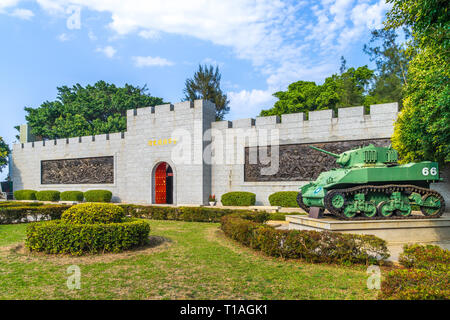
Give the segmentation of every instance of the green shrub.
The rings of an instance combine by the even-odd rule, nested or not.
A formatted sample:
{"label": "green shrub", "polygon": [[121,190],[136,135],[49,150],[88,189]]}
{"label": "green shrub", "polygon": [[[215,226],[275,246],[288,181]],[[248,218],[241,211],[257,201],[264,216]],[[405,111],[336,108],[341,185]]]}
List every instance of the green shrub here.
{"label": "green shrub", "polygon": [[222,195],[221,199],[222,205],[227,206],[250,206],[255,204],[256,195],[254,193],[248,192],[230,192]]}
{"label": "green shrub", "polygon": [[33,221],[38,221],[60,219],[63,212],[71,206],[63,205],[36,205],[28,206],[28,204],[25,206],[12,206],[0,207],[0,224],[24,223],[29,222],[30,218]]}
{"label": "green shrub", "polygon": [[10,201],[2,201],[4,202],[0,202],[0,208],[9,207],[32,207],[44,205],[43,203],[37,202],[28,202]]}
{"label": "green shrub", "polygon": [[83,192],[79,191],[65,191],[60,194],[60,200],[63,201],[73,201],[82,202],[84,198],[84,196]]}
{"label": "green shrub", "polygon": [[342,233],[290,230],[278,230],[266,225],[231,216],[224,216],[221,221],[221,228],[227,236],[251,248],[260,250],[267,255],[277,257],[297,259],[304,259],[309,262],[318,262],[348,264],[362,263],[369,264],[380,263],[389,257],[387,247],[385,241],[372,235],[340,234]]}
{"label": "green shrub", "polygon": [[90,190],[85,192],[84,193],[84,197],[87,203],[88,202],[111,202],[112,194],[110,191],[106,190]]}
{"label": "green shrub", "polygon": [[14,198],[17,200],[36,200],[36,195],[37,191],[24,189],[25,190],[20,190],[14,191]]}
{"label": "green shrub", "polygon": [[59,201],[60,197],[60,193],[59,191],[49,190],[43,190],[45,191],[40,191],[36,193],[36,199],[40,201]]}
{"label": "green shrub", "polygon": [[298,192],[296,191],[279,191],[281,192],[276,192],[270,195],[269,197],[269,201],[271,206],[292,207],[299,207],[297,202],[297,198]]}
{"label": "green shrub", "polygon": [[425,245],[411,244],[403,246],[403,252],[400,254],[399,259],[400,264],[406,268],[423,269],[439,271],[450,272],[450,251],[442,248],[436,245]]}
{"label": "green shrub", "polygon": [[63,254],[80,255],[86,253],[120,252],[137,246],[141,246],[147,243],[150,230],[150,226],[147,222],[140,220],[129,219],[119,223],[97,224],[80,224],[68,223],[61,220],[32,223],[27,227],[26,247],[33,251],[43,252],[53,254],[61,253]]}
{"label": "green shrub", "polygon": [[122,221],[125,216],[124,211],[120,206],[114,204],[102,203],[83,203],[72,206],[63,213],[61,218],[64,222],[69,223],[79,224],[112,223],[117,223]]}
{"label": "green shrub", "polygon": [[151,219],[164,220],[192,221],[199,222],[220,222],[221,217],[227,215],[238,216],[244,219],[252,220],[260,222],[264,222],[269,218],[269,214],[266,212],[258,212],[247,210],[243,210],[227,209],[211,207],[174,207],[152,206],[133,205],[125,204],[123,205],[118,205],[124,209],[126,215],[134,217]]}
{"label": "green shrub", "polygon": [[446,300],[450,299],[450,278],[447,272],[439,272],[431,270],[415,269],[398,269],[390,272],[385,276],[381,284],[381,290],[378,296],[378,299],[387,299],[392,300],[396,299],[403,300]]}
{"label": "green shrub", "polygon": [[399,260],[402,267],[390,272],[384,278],[381,284],[381,290],[377,299],[425,300],[438,299],[450,299],[450,279],[449,275],[450,267],[450,251],[433,245],[421,245],[413,244],[404,246],[403,251],[400,255]]}

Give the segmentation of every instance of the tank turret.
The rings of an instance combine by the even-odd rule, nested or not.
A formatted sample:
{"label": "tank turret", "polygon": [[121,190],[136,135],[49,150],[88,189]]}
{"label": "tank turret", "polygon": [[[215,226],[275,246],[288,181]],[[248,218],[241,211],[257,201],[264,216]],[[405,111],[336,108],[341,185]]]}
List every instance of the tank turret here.
{"label": "tank turret", "polygon": [[[315,181],[302,186],[297,201],[300,207],[308,211],[310,207],[318,207],[335,215],[339,218],[346,219],[429,218],[440,217],[446,208],[443,197],[436,191],[429,189],[430,183],[441,181],[437,163],[428,161],[398,165],[398,152],[391,147],[376,147],[371,144],[367,146],[358,148],[337,154],[311,146],[310,148],[324,153],[335,158],[341,168],[335,169],[321,173]],[[413,206],[419,207],[423,215],[411,215]]]}
{"label": "tank turret", "polygon": [[335,154],[319,148],[312,146],[310,148],[324,153],[333,157],[337,159],[335,162],[345,168],[357,167],[372,166],[389,166],[396,165],[398,160],[398,154],[396,150],[391,147],[375,147],[372,143],[370,145],[356,149],[344,152],[340,154]]}

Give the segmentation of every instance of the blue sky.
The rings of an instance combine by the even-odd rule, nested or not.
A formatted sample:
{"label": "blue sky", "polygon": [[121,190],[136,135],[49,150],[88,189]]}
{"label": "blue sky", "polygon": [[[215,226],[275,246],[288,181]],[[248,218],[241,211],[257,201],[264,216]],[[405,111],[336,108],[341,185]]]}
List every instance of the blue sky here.
{"label": "blue sky", "polygon": [[175,103],[182,99],[185,79],[192,76],[200,63],[217,64],[222,72],[222,87],[231,101],[231,111],[227,119],[254,117],[263,109],[271,107],[275,100],[271,93],[285,89],[289,83],[299,80],[322,82],[324,78],[338,71],[341,55],[345,56],[348,66],[372,65],[362,50],[363,45],[369,41],[371,29],[379,28],[389,7],[384,0],[323,0],[319,1],[239,0],[164,0],[0,0],[0,112],[0,134],[10,146],[16,138],[14,126],[25,122],[24,106],[37,107],[45,100],[55,100],[57,86],[78,84],[87,85],[102,80],[120,85],[127,83],[140,86],[147,84],[151,94]]}

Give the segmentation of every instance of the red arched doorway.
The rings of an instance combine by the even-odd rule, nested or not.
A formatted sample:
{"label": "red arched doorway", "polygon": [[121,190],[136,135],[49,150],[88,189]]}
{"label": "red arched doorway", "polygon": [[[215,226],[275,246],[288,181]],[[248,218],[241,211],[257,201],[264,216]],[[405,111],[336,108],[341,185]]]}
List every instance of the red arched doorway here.
{"label": "red arched doorway", "polygon": [[154,186],[155,204],[173,204],[173,171],[169,164],[164,162],[158,164],[155,170],[154,175]]}

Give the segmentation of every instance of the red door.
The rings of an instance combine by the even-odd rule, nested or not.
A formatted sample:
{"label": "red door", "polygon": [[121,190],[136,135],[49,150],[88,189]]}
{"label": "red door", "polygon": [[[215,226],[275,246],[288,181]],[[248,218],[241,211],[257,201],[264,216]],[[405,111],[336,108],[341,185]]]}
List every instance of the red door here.
{"label": "red door", "polygon": [[163,204],[167,203],[166,200],[166,163],[160,163],[157,167],[155,173],[155,203],[158,204]]}

